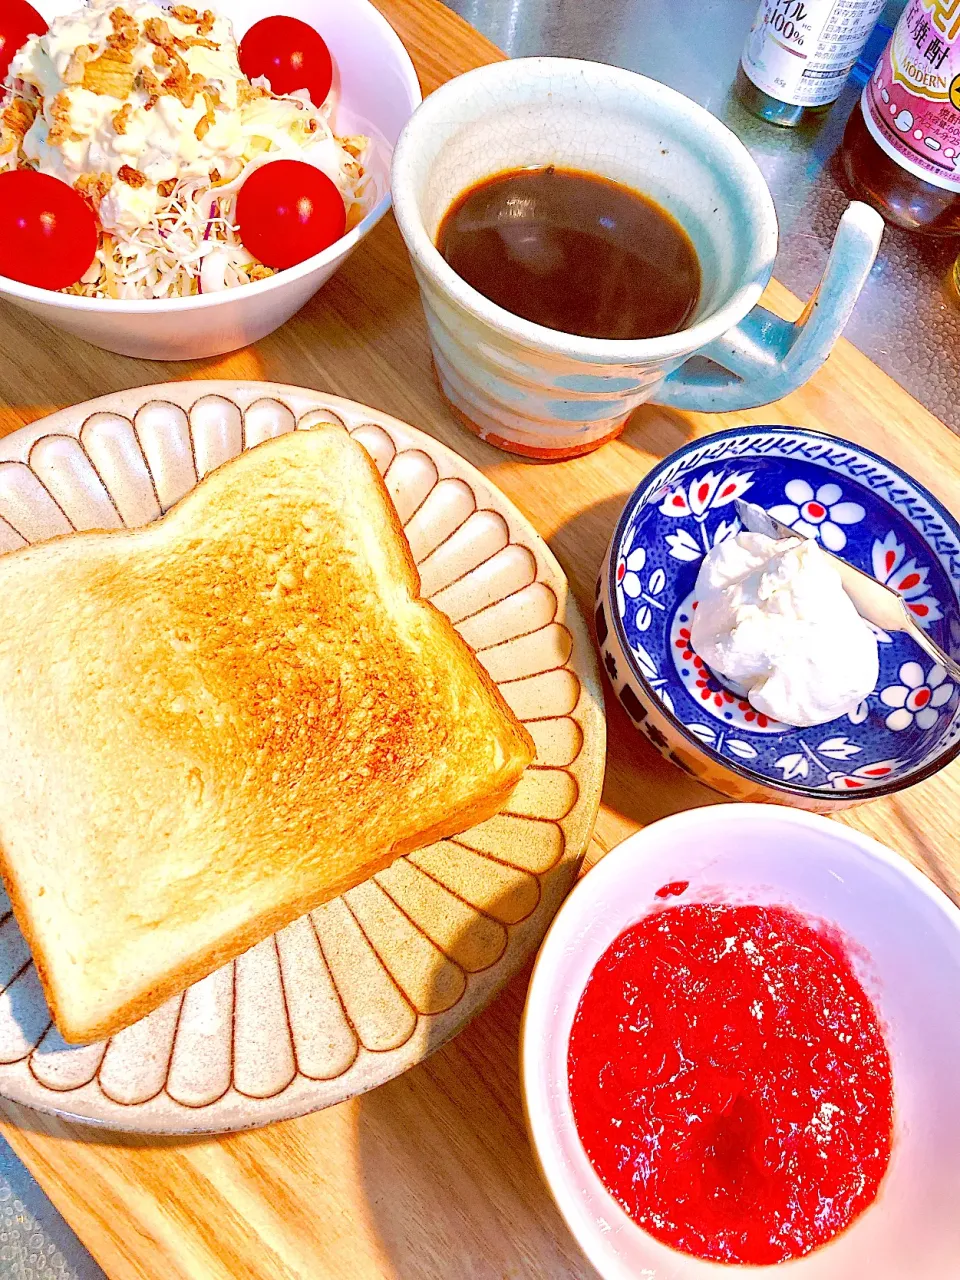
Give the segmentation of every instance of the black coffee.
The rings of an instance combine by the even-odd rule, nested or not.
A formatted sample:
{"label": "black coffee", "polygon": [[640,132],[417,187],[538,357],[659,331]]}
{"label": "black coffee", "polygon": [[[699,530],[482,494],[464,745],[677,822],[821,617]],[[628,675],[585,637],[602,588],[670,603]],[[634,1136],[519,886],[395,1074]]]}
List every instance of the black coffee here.
{"label": "black coffee", "polygon": [[687,233],[668,212],[651,199],[623,185],[586,172],[550,166],[497,173],[463,193],[448,210],[439,229],[437,247],[447,262],[467,283],[505,310],[542,326],[580,336],[616,340],[642,339],[677,332],[690,322],[700,297],[700,262]]}

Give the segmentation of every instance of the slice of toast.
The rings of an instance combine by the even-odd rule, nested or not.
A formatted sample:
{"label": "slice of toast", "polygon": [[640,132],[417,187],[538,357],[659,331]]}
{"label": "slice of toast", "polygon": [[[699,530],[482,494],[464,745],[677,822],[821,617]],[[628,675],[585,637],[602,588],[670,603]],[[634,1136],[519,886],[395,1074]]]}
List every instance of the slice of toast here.
{"label": "slice of toast", "polygon": [[266,441],[208,476],[159,522],[136,531],[79,533],[0,557],[0,867],[60,1032],[70,1042],[88,1042],[114,1033],[308,910],[363,881],[402,853],[461,831],[499,811],[536,752],[532,741],[448,619],[420,596],[419,576],[385,485],[365,450],[340,427],[324,426]]}

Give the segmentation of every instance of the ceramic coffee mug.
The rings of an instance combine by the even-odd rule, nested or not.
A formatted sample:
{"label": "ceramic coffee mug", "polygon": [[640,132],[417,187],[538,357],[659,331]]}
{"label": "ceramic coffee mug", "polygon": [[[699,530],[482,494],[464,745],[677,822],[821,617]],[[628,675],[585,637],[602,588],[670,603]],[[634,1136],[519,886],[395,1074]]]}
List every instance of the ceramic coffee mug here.
{"label": "ceramic coffee mug", "polygon": [[[823,278],[799,322],[788,324],[756,304],[772,273],[777,244],[777,221],[771,195],[756,164],[735,135],[698,104],[656,81],[606,65],[566,59],[528,58],[487,65],[450,81],[422,103],[401,134],[394,156],[392,178],[395,213],[418,279],[441,389],[461,419],[484,439],[513,452],[549,460],[587,452],[620,433],[631,410],[648,399],[691,410],[734,410],[766,404],[803,384],[822,364],[847,320],[876,255],[882,230],[880,215],[861,203],[851,204],[842,218]],[[453,200],[474,184],[502,170],[551,164],[589,171],[639,190],[668,210],[690,234],[703,274],[700,300],[691,324],[680,332],[655,338],[619,342],[568,335],[519,318],[489,301],[456,274],[434,246],[438,228]]]}

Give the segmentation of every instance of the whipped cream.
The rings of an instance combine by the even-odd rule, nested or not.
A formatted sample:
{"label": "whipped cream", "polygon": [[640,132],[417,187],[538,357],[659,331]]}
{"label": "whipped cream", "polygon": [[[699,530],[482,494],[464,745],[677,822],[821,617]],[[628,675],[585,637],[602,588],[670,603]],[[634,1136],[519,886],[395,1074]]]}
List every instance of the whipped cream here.
{"label": "whipped cream", "polygon": [[803,727],[829,722],[853,710],[876,685],[879,673],[877,639],[845,593],[839,573],[815,541],[794,539],[776,540],[760,533],[742,532],[715,545],[703,561],[696,585],[697,607],[691,629],[691,647],[716,673],[741,689],[755,709],[790,726]]}
{"label": "whipped cream", "polygon": [[[42,105],[23,142],[23,155],[41,171],[73,185],[86,175],[102,175],[114,180],[99,207],[104,230],[141,226],[159,207],[158,184],[171,179],[206,176],[214,166],[225,172],[243,155],[244,143],[237,89],[242,80],[235,41],[228,20],[217,17],[203,38],[216,48],[196,45],[178,51],[191,74],[201,75],[205,86],[215,87],[221,104],[202,139],[196,135],[209,107],[201,92],[185,96],[189,104],[168,93],[153,101],[142,80],[160,79],[167,71],[152,61],[158,48],[144,36],[144,26],[151,18],[180,40],[197,38],[199,29],[176,20],[158,5],[139,3],[123,10],[135,25],[136,43],[124,51],[127,80],[115,74],[92,91],[84,86],[76,51],[93,55],[93,62],[107,50],[106,41],[115,28],[110,16],[120,8],[113,0],[94,0],[90,7],[53,19],[46,35],[33,38],[14,56],[10,75],[38,92]],[[146,181],[137,187],[115,179],[125,167],[141,173]]]}

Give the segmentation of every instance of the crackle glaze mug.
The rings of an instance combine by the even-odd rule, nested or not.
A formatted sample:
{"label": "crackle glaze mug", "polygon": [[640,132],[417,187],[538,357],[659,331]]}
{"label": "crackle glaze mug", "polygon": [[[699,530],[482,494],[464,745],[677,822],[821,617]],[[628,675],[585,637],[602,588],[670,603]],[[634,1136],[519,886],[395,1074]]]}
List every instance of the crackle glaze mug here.
{"label": "crackle glaze mug", "polygon": [[[823,363],[846,322],[873,263],[883,228],[879,215],[862,203],[851,203],[841,220],[822,280],[797,324],[785,322],[756,304],[772,273],[777,244],[777,219],[769,190],[755,162],[735,135],[701,106],[656,81],[607,65],[566,59],[528,57],[484,66],[446,83],[419,107],[401,133],[392,166],[393,206],[417,276],[441,388],[459,418],[484,439],[512,452],[550,460],[587,452],[619,434],[633,408],[648,399],[689,410],[733,410],[767,404],[803,384]],[[438,228],[449,207],[465,190],[500,171],[551,164],[586,171],[616,181],[651,197],[676,218],[691,238],[701,265],[701,295],[689,327],[662,337],[623,341],[579,337],[531,323],[495,305],[457,275],[435,247]]]}

